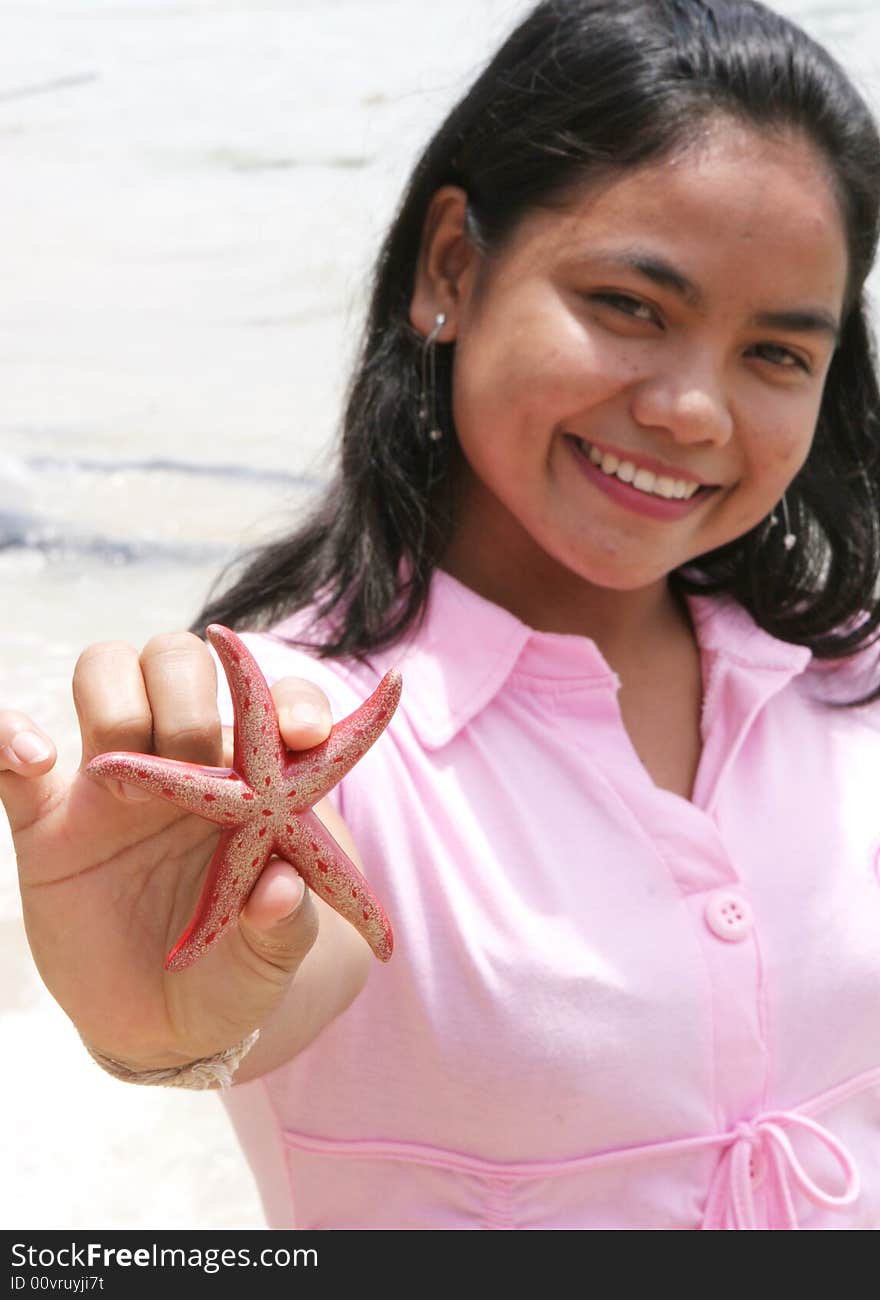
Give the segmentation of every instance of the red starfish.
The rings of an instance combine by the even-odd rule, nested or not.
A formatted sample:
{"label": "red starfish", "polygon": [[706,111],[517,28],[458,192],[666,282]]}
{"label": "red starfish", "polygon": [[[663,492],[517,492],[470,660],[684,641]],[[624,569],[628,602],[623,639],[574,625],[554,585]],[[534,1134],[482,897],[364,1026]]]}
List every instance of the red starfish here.
{"label": "red starfish", "polygon": [[244,643],[229,629],[216,623],[207,628],[207,637],[220,659],[231,690],[234,714],[234,755],[232,768],[216,768],[135,753],[113,752],[95,757],[85,770],[136,785],[224,828],[210,864],[194,917],[166,958],[165,970],[180,971],[198,960],[238,915],[273,851],[291,863],[312,890],[356,928],[382,962],[390,958],[394,939],[389,919],[361,873],[310,808],[351,770],[385,729],[399,701],[402,683],[399,671],[391,668],[366,702],[332,728],[325,742],[303,751],[288,751],[281,737],[272,694],[256,662]]}

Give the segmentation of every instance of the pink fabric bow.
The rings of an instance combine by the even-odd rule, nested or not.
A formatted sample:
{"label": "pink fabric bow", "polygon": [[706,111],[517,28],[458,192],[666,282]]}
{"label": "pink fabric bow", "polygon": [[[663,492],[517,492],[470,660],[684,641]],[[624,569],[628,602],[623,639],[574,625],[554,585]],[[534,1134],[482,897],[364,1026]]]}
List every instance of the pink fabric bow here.
{"label": "pink fabric bow", "polygon": [[[860,1188],[857,1168],[845,1146],[820,1124],[797,1112],[769,1111],[749,1122],[739,1122],[729,1135],[729,1144],[720,1161],[712,1182],[701,1227],[705,1230],[754,1230],[758,1228],[754,1192],[766,1179],[768,1229],[799,1229],[793,1200],[791,1179],[813,1204],[832,1209],[840,1209],[852,1204],[858,1196]],[[806,1173],[798,1159],[785,1129],[799,1128],[813,1134],[835,1156],[846,1178],[844,1191],[839,1196],[822,1189]]]}

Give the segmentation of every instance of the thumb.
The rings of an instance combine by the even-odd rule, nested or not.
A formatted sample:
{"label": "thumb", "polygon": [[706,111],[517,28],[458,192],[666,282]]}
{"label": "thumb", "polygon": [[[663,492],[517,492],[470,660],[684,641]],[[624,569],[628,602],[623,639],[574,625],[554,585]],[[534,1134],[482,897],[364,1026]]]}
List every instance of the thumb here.
{"label": "thumb", "polygon": [[1,710],[0,715],[0,800],[5,808],[13,833],[26,829],[39,819],[42,810],[52,805],[65,786],[64,780],[54,769],[57,758],[56,746],[27,715],[13,710]]}
{"label": "thumb", "polygon": [[242,938],[254,953],[278,968],[290,972],[297,969],[315,942],[319,927],[319,917],[311,894],[302,878],[290,864],[279,858],[272,858],[264,869],[240,915],[239,927]]}

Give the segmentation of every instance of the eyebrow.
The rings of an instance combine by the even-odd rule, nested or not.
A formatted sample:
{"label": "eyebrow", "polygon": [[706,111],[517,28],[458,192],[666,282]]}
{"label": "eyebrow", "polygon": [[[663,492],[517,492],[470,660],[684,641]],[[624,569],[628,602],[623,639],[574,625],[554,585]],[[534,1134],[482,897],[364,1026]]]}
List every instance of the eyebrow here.
{"label": "eyebrow", "polygon": [[768,328],[801,333],[825,333],[837,344],[840,337],[840,325],[831,313],[819,307],[795,310],[757,313],[753,319],[755,324]]}
{"label": "eyebrow", "polygon": [[615,254],[601,255],[594,259],[598,264],[618,268],[622,267],[636,272],[664,288],[669,289],[693,306],[699,306],[703,301],[703,295],[696,285],[681,272],[665,260],[637,249],[627,249]]}
{"label": "eyebrow", "polygon": [[[704,295],[692,281],[673,265],[651,253],[635,248],[616,253],[595,256],[591,259],[597,264],[634,271],[660,286],[673,292],[690,305],[697,307],[704,303]],[[754,324],[762,327],[802,333],[819,333],[829,335],[836,344],[840,336],[840,324],[833,314],[825,309],[811,306],[786,310],[757,312],[752,319]]]}

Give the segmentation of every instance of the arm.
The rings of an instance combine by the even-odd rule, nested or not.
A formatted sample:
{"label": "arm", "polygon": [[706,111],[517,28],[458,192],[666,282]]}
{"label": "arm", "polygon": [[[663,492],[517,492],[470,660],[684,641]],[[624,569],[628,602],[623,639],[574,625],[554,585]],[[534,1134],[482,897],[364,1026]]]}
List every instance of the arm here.
{"label": "arm", "polygon": [[[41,757],[24,752],[21,738],[40,729],[23,713],[0,709],[0,795],[9,818],[18,861],[23,911],[31,950],[44,982],[91,1049],[133,1073],[175,1070],[235,1048],[258,1027],[266,1029],[267,1045],[248,1069],[268,1070],[296,1053],[349,1004],[364,983],[372,955],[352,928],[306,893],[296,869],[280,859],[271,860],[255,883],[237,925],[218,945],[188,969],[170,973],[164,968],[167,949],[189,917],[218,837],[215,825],[116,780],[97,779],[86,770],[93,756],[119,750],[217,767],[223,751],[215,669],[207,646],[186,632],[153,638],[141,654],[125,643],[100,643],[81,654],[74,676],[74,695],[82,736],[82,763],[72,778],[56,770],[56,752],[47,737]],[[287,678],[273,688],[285,741],[290,749],[306,749],[324,740],[332,724],[324,693],[307,681]],[[350,837],[335,821],[332,827],[352,855]]]}

